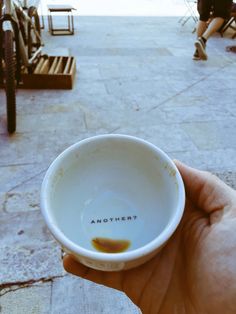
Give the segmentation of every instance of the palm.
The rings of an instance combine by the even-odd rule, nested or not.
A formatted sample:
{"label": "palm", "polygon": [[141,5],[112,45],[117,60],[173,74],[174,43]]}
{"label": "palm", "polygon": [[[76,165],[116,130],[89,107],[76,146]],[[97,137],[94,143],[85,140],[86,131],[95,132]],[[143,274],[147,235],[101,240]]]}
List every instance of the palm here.
{"label": "palm", "polygon": [[[75,262],[69,257],[65,258],[64,265],[68,271],[101,284],[124,291],[135,304],[139,306],[144,313],[157,313],[161,314],[172,313],[195,313],[199,314],[203,313],[236,313],[236,232],[236,211],[229,199],[236,201],[235,194],[221,182],[217,182],[217,186],[206,184],[194,175],[186,186],[187,198],[185,213],[180,226],[168,243],[151,261],[137,268],[122,272],[107,273],[89,269]],[[186,169],[180,163],[178,166],[184,179]],[[215,180],[213,177],[207,180]]]}

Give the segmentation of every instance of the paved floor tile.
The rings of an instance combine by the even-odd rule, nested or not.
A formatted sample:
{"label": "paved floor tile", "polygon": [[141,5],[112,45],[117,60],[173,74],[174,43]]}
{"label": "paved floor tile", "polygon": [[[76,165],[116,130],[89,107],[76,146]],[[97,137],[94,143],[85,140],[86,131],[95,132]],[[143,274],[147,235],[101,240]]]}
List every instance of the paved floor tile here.
{"label": "paved floor tile", "polygon": [[[85,314],[96,313],[102,313],[107,314],[111,313],[118,314],[122,313],[127,314],[131,313],[136,314],[140,313],[139,311],[125,295],[119,292],[112,289],[106,288],[102,286],[96,285],[88,281],[82,280],[78,278],[71,276],[66,276],[66,277],[53,280],[52,291],[52,314],[62,313],[69,314],[74,314],[81,313]],[[70,305],[73,304],[73,307]]]}
{"label": "paved floor tile", "polygon": [[4,289],[1,293],[0,300],[0,304],[1,314],[12,314],[10,313],[19,314],[49,314],[51,310],[50,298],[51,292],[51,283],[38,284],[30,286],[20,287],[14,286],[10,289]]}

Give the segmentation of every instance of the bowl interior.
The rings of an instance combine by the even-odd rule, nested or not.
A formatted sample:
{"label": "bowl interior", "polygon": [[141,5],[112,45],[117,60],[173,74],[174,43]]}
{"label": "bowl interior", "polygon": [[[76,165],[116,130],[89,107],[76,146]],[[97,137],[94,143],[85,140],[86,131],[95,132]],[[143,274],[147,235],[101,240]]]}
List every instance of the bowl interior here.
{"label": "bowl interior", "polygon": [[127,243],[126,250],[130,251],[143,246],[156,238],[165,228],[174,216],[179,199],[178,185],[175,170],[162,154],[143,143],[130,140],[112,138],[86,142],[75,146],[63,154],[56,162],[49,178],[49,209],[55,226],[61,230],[65,237],[83,248],[93,251],[99,250],[94,244],[109,239],[116,242],[123,241]]}

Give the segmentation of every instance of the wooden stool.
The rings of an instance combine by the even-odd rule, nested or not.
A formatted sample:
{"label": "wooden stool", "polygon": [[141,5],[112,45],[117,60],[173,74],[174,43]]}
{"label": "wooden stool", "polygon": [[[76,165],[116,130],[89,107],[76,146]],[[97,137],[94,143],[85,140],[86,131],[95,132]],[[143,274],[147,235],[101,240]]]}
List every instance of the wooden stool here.
{"label": "wooden stool", "polygon": [[[74,10],[76,9],[69,5],[50,5],[49,3],[48,8],[49,13],[48,18],[48,25],[51,35],[73,35],[74,33],[74,23],[73,14],[72,10]],[[57,13],[59,12],[63,12],[67,13],[68,19],[68,24],[67,28],[54,28],[53,25],[53,13]]]}

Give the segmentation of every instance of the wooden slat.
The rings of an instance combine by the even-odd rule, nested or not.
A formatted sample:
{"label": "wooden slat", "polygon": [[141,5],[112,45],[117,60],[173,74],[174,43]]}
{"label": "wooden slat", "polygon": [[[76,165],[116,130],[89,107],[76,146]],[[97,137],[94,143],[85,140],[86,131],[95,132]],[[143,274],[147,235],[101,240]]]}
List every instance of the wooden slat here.
{"label": "wooden slat", "polygon": [[66,64],[64,69],[63,74],[68,74],[69,73],[70,65],[72,58],[73,57],[68,57]]}
{"label": "wooden slat", "polygon": [[49,60],[47,59],[45,60],[44,61],[44,62],[41,68],[39,73],[42,74],[47,74],[49,70]]}
{"label": "wooden slat", "polygon": [[76,68],[75,60],[73,57],[71,65],[69,68],[68,74],[72,74],[74,68]]}
{"label": "wooden slat", "polygon": [[63,58],[64,57],[60,57],[54,72],[54,74],[57,74],[62,73],[62,69],[63,63],[62,64]]}
{"label": "wooden slat", "polygon": [[44,58],[40,58],[40,59],[34,71],[34,74],[36,74],[40,73],[40,70],[44,62]]}
{"label": "wooden slat", "polygon": [[49,70],[48,74],[54,74],[55,69],[57,64],[58,58],[59,57],[55,57]]}

